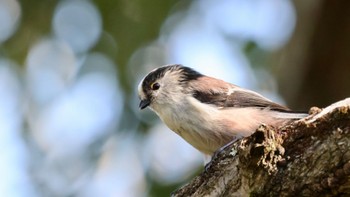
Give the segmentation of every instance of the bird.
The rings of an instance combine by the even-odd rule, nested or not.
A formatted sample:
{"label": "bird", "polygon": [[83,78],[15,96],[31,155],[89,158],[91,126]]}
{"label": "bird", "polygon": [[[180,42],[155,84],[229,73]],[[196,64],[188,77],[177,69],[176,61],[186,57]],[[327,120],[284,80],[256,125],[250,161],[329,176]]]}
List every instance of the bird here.
{"label": "bird", "polygon": [[159,67],[148,73],[140,82],[137,89],[140,101],[139,106],[141,110],[148,107],[157,114],[162,121],[173,131],[206,156],[210,158],[215,152],[229,143],[236,140],[251,135],[262,124],[270,125],[277,128],[293,120],[301,119],[308,114],[295,112],[286,107],[276,103],[255,92],[224,81],[216,78],[204,75],[189,67],[184,66],[180,64],[173,64]]}

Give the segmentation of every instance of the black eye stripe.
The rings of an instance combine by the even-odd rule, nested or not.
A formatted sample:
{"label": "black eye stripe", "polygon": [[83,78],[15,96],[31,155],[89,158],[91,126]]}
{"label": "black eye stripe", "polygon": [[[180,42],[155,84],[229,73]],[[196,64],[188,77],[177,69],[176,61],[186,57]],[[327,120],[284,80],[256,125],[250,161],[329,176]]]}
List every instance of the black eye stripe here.
{"label": "black eye stripe", "polygon": [[146,90],[152,89],[152,83],[153,83],[164,76],[166,72],[170,71],[180,71],[181,75],[182,75],[179,81],[179,82],[184,83],[188,82],[189,81],[194,80],[198,78],[203,76],[203,75],[192,69],[188,67],[183,66],[178,64],[173,64],[175,65],[171,65],[160,67],[147,75],[144,80],[142,84],[143,89]]}
{"label": "black eye stripe", "polygon": [[157,80],[164,76],[165,72],[170,68],[166,67],[161,67],[156,70],[148,74],[145,78],[142,85],[144,90],[150,89],[152,83],[153,83]]}

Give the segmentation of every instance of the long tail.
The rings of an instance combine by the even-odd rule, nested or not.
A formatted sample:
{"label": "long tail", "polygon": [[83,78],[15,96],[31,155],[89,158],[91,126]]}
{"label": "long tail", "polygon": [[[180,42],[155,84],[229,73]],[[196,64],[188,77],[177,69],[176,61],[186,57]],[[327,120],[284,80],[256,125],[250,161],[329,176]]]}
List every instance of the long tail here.
{"label": "long tail", "polygon": [[278,118],[287,119],[300,119],[305,117],[309,115],[310,114],[305,113],[293,112],[278,112],[277,115]]}

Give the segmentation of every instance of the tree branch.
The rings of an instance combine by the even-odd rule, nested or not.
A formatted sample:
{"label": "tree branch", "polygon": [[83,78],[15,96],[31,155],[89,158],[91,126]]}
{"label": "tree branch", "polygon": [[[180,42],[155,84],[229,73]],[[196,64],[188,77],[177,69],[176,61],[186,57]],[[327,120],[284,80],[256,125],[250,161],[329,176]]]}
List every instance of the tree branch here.
{"label": "tree branch", "polygon": [[250,136],[238,141],[221,153],[212,163],[211,167],[205,172],[194,178],[191,182],[174,192],[173,196],[251,196],[293,196],[297,194],[303,196],[311,196],[320,195],[324,196],[345,195],[350,195],[350,97],[321,110],[317,108],[310,110],[312,114],[301,120],[296,121],[277,130],[267,125],[262,125]]}

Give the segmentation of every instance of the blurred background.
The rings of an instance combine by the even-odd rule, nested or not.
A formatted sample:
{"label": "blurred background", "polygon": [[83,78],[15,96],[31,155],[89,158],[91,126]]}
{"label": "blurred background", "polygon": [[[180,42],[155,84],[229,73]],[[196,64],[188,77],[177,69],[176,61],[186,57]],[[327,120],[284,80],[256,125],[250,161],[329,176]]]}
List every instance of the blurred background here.
{"label": "blurred background", "polygon": [[139,111],[136,86],[145,74],[160,65],[178,63],[192,67],[201,72],[256,91],[277,102],[283,103],[296,110],[306,111],[313,106],[324,107],[350,95],[350,1],[302,0],[203,0],[199,1],[177,0],[130,1],[126,0],[40,0],[34,1],[0,0],[0,195],[11,197],[58,196],[108,197],[131,196],[166,196],[203,170],[203,162],[201,154],[164,126],[150,110]]}

